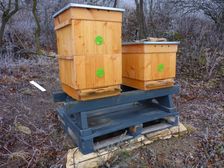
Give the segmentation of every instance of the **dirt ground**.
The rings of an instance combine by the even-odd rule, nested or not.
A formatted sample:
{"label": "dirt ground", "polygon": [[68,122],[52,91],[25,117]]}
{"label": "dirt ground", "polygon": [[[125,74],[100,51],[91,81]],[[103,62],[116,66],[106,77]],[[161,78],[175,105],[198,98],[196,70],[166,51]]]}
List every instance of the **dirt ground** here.
{"label": "dirt ground", "polygon": [[[16,64],[13,66],[4,66],[0,67],[0,168],[27,167],[44,167],[59,168],[64,167],[66,160],[66,154],[68,149],[74,147],[69,137],[64,132],[55,112],[60,105],[53,102],[52,97],[52,92],[60,89],[60,85],[58,77],[58,71],[57,60],[50,58],[44,58],[44,60],[26,64]],[[181,93],[174,97],[180,116],[180,121],[188,128],[189,133],[180,137],[159,141],[131,152],[121,151],[110,160],[102,165],[102,167],[173,167],[224,167],[224,82],[219,79],[208,82],[199,81],[178,75],[176,82],[181,86]],[[47,91],[42,93],[28,82],[34,80],[44,87]]]}

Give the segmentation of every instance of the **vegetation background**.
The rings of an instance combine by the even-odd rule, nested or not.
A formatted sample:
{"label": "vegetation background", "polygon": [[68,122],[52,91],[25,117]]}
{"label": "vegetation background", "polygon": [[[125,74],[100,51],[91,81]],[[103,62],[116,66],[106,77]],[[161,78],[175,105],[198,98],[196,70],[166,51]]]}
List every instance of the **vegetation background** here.
{"label": "vegetation background", "polygon": [[81,3],[104,6],[119,7],[126,9],[123,20],[123,41],[132,41],[149,37],[163,37],[173,41],[181,41],[181,47],[179,51],[178,65],[184,70],[186,66],[188,70],[192,71],[193,75],[202,72],[203,79],[210,79],[219,74],[224,74],[223,62],[224,30],[224,0],[133,0],[129,1],[121,0],[49,0],[0,0],[0,15],[1,19],[0,36],[0,48],[1,59],[8,58],[6,59],[28,58],[34,55],[47,55],[51,51],[56,52],[56,41],[52,15],[57,11],[70,2]]}
{"label": "vegetation background", "polygon": [[[133,167],[137,165],[151,167],[224,167],[224,45],[224,0],[0,0],[0,128],[0,167],[64,167],[67,150],[72,147],[72,143],[65,136],[54,112],[57,106],[51,100],[51,92],[60,88],[56,55],[56,40],[53,22],[53,14],[70,2],[103,6],[125,8],[123,19],[123,41],[133,41],[153,37],[164,37],[171,41],[181,41],[177,59],[177,82],[181,87],[181,94],[175,97],[176,103],[180,112],[181,120],[191,131],[188,136],[175,140],[170,140],[151,145],[149,148],[137,150],[132,153],[122,153],[120,159],[115,157],[107,163],[101,163],[105,167]],[[29,85],[29,80],[36,80],[48,90],[44,95]]]}

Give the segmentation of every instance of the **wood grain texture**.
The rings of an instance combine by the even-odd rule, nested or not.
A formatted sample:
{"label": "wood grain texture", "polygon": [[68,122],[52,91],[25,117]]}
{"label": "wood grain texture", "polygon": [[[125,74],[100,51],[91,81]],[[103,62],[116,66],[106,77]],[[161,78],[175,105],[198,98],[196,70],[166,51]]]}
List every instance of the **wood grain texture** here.
{"label": "wood grain texture", "polygon": [[[84,56],[96,54],[120,54],[122,49],[121,44],[121,23],[110,22],[88,21],[73,20],[70,25],[68,22],[67,24],[59,25],[57,30],[56,31],[57,39],[57,43],[58,53],[60,57],[71,56]],[[103,42],[102,45],[97,45],[95,41],[95,40],[97,36],[101,36],[103,38]]]}
{"label": "wood grain texture", "polygon": [[[108,87],[121,85],[122,79],[122,57],[121,30],[122,12],[79,8],[70,8],[62,13],[54,19],[57,39],[58,56],[59,64],[59,73],[62,86],[64,91],[75,99],[79,99],[83,90],[104,88],[105,92],[104,94],[98,93],[98,97],[102,96],[111,95],[117,94],[118,90],[114,91],[108,91]],[[101,38],[99,45],[96,40],[97,36]]]}
{"label": "wood grain texture", "polygon": [[56,25],[58,26],[55,26],[54,30],[58,30],[67,26],[71,24],[71,22],[72,21],[68,20],[64,22],[61,22],[63,23]]}
{"label": "wood grain texture", "polygon": [[[143,81],[152,80],[157,80],[161,79],[174,78],[176,74],[176,54],[174,53],[167,53],[159,54],[153,53],[155,54],[123,54],[122,57],[122,70],[123,68],[122,76],[139,80],[145,80]],[[157,69],[160,64],[164,64],[164,68],[161,72]]]}
{"label": "wood grain texture", "polygon": [[[175,78],[176,74],[176,59],[177,45],[156,45],[142,44],[134,45],[136,44],[132,45],[123,45],[122,58],[122,75],[123,79],[122,83],[125,85],[134,87],[145,90],[152,89],[149,87],[145,87],[146,82],[155,81],[170,79]],[[166,85],[170,87],[170,83]],[[163,88],[164,86],[159,85]],[[158,85],[160,84],[157,81]]]}
{"label": "wood grain texture", "polygon": [[[75,51],[73,54],[79,56],[83,55],[88,56],[86,55],[101,54],[117,54],[121,53],[122,48],[121,47],[121,23],[109,22],[89,21],[75,21],[77,20],[73,21],[73,22],[75,29],[74,43]],[[95,40],[96,36],[102,36],[103,40],[103,44],[101,45],[96,45]]]}
{"label": "wood grain texture", "polygon": [[110,11],[93,9],[77,8],[73,7],[71,8],[66,10],[55,18],[54,17],[54,22],[55,26],[57,26],[62,23],[68,20],[83,20],[98,21],[115,22],[122,22],[122,12],[116,11]]}
{"label": "wood grain texture", "polygon": [[172,52],[171,53],[175,52],[176,54],[178,46],[179,45],[170,44],[172,45],[168,45],[154,44],[156,45],[152,44],[134,44],[132,45],[123,45],[122,48],[122,53],[168,53]]}
{"label": "wood grain texture", "polygon": [[70,56],[74,53],[73,48],[73,46],[71,42],[72,40],[72,26],[70,25],[68,25],[62,28],[57,30],[56,33],[57,43],[57,47],[58,55],[61,57]]}
{"label": "wood grain texture", "polygon": [[106,87],[95,89],[77,90],[65,84],[62,84],[62,87],[65,92],[71,97],[77,100],[84,101],[88,100],[92,100],[107,97],[116,96],[120,94],[121,92],[120,86],[118,85]]}
{"label": "wood grain texture", "polygon": [[[59,75],[61,83],[63,83],[72,87],[76,89],[78,88],[76,84],[76,75],[74,67],[74,64],[72,60],[70,59],[58,59],[59,67]],[[65,75],[66,74],[68,75]]]}
{"label": "wood grain texture", "polygon": [[[79,89],[85,89],[96,88],[106,86],[117,85],[121,84],[122,80],[121,63],[121,54],[117,54],[119,55],[112,55],[82,56],[75,56],[74,59],[74,65],[77,77],[76,82],[77,85]],[[104,70],[104,76],[100,78],[96,75],[97,70],[101,68]]]}
{"label": "wood grain texture", "polygon": [[130,87],[136,88],[142,90],[152,90],[164,88],[171,87],[173,86],[175,82],[174,83],[174,79],[168,79],[153,81],[144,81],[128,78],[123,77],[122,80],[123,84]]}

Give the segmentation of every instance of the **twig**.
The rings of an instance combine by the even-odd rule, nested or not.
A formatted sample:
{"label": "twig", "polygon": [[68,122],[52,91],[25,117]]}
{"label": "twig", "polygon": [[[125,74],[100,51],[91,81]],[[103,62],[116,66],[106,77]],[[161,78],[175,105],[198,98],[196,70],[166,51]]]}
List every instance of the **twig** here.
{"label": "twig", "polygon": [[67,154],[67,151],[61,159],[59,159],[59,160],[56,164],[56,165],[65,158],[66,158]]}
{"label": "twig", "polygon": [[30,160],[28,163],[27,168],[29,168],[31,163],[32,163],[33,159],[35,156],[38,150],[39,149],[34,149],[34,151]]}
{"label": "twig", "polygon": [[5,167],[6,167],[6,165],[10,164],[8,163],[3,163],[5,164],[1,164],[0,167],[0,168]]}
{"label": "twig", "polygon": [[15,135],[16,139],[23,143],[24,144],[30,147],[34,147],[33,146],[29,144],[23,139],[23,140],[19,138],[19,137]]}
{"label": "twig", "polygon": [[3,148],[8,152],[11,154],[13,152],[9,151],[5,146]]}

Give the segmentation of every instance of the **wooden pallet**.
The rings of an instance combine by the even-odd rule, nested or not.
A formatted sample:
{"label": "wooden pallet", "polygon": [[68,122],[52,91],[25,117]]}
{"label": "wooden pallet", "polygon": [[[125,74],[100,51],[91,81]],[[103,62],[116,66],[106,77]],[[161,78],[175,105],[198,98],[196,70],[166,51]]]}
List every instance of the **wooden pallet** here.
{"label": "wooden pallet", "polygon": [[[165,126],[164,124],[160,124],[154,125],[150,127],[146,130],[150,132],[151,133],[145,134],[140,136],[135,139],[129,140],[114,146],[104,149],[102,149],[97,152],[92,153],[90,154],[84,155],[80,152],[78,148],[71,149],[68,151],[67,158],[66,168],[75,168],[73,167],[80,168],[89,168],[96,167],[100,166],[100,164],[105,162],[108,160],[118,152],[121,151],[130,151],[138,148],[152,143],[155,141],[163,139],[168,139],[173,137],[177,137],[186,133],[187,133],[187,129],[186,128],[183,124],[179,123],[179,124],[180,125],[165,129],[161,131]],[[111,138],[110,141],[114,141],[116,138],[115,136],[112,140]],[[154,131],[156,130],[161,130],[159,131]],[[123,137],[118,137],[121,138]]]}
{"label": "wooden pallet", "polygon": [[139,80],[123,77],[123,85],[129,86],[135,88],[142,90],[153,90],[157,89],[170,87],[174,85],[174,79],[168,79],[153,81],[145,81]]}
{"label": "wooden pallet", "polygon": [[121,92],[120,85],[111,86],[107,87],[92,89],[79,90],[75,90],[67,85],[62,84],[62,87],[64,91],[65,92],[74,99],[83,101],[87,100],[91,100],[101,98],[115,96],[120,94]]}

